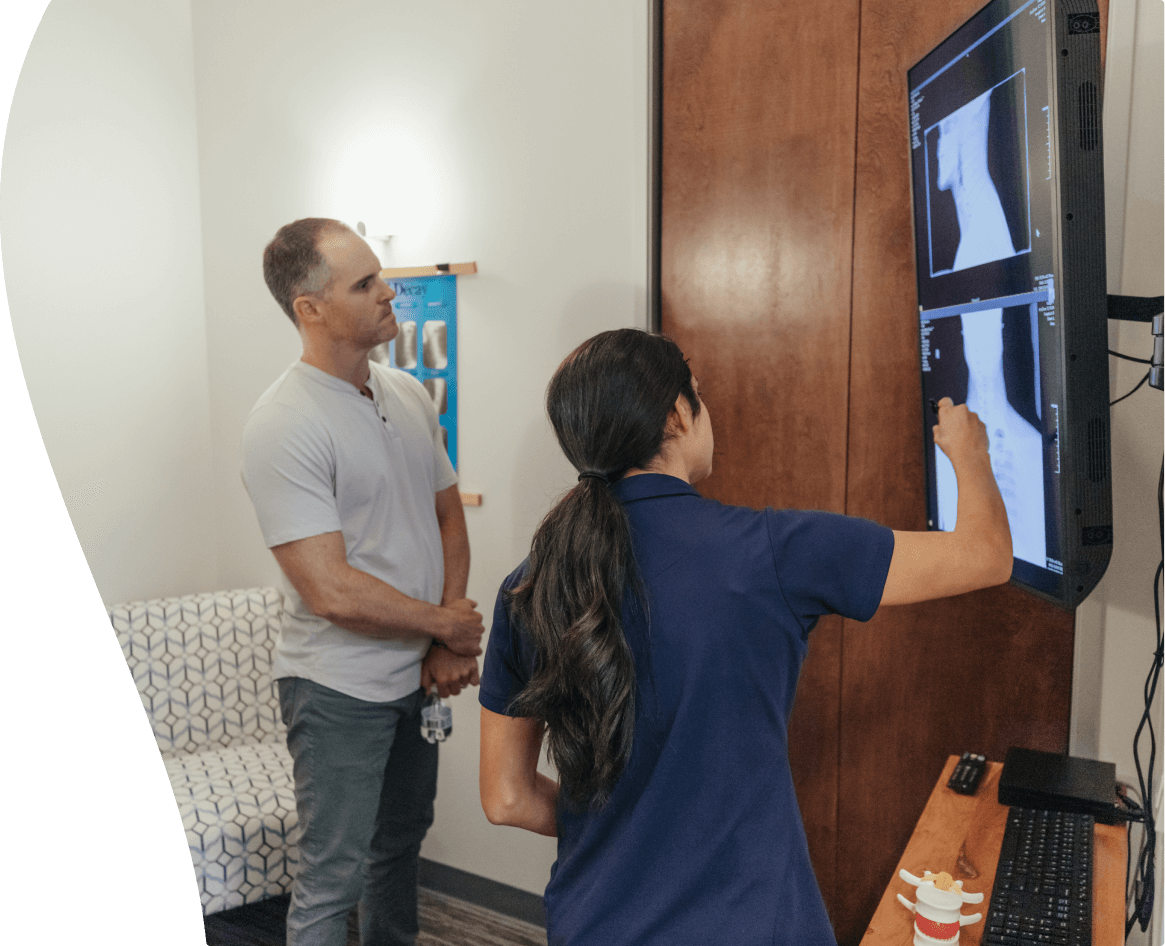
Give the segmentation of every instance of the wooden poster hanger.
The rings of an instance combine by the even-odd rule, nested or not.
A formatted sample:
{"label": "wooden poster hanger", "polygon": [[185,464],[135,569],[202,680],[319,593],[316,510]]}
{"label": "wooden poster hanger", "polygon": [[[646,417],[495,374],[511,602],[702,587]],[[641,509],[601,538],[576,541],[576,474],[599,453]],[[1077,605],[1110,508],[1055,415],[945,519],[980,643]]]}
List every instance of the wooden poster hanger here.
{"label": "wooden poster hanger", "polygon": [[428,266],[389,268],[381,269],[380,274],[382,279],[395,278],[405,278],[444,275],[467,275],[477,273],[477,262],[466,262],[464,263],[440,263]]}

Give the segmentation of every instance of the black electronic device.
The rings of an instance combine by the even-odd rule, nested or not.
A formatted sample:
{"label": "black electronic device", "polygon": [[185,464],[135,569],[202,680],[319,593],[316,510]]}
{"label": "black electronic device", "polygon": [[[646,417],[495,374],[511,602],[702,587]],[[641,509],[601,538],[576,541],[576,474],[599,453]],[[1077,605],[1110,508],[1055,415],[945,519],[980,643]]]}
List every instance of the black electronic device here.
{"label": "black electronic device", "polygon": [[1028,808],[1089,814],[1101,823],[1116,824],[1116,775],[1113,763],[1013,747],[1008,750],[999,782],[998,797],[1000,804]]}
{"label": "black electronic device", "polygon": [[1165,344],[1163,344],[1163,314],[1159,314],[1152,319],[1152,330],[1154,337],[1154,345],[1151,362],[1150,377],[1150,386],[1162,391],[1165,383],[1165,357]]}
{"label": "black electronic device", "polygon": [[952,530],[958,508],[954,470],[933,439],[930,405],[945,396],[969,405],[987,425],[994,471],[1008,512],[1013,541],[1013,583],[1071,610],[1093,589],[1106,570],[1112,547],[1109,412],[1099,17],[1095,0],[993,0],[908,71],[914,228],[916,252],[928,526],[933,529]]}
{"label": "black electronic device", "polygon": [[1090,815],[1052,811],[1012,808],[1009,813],[981,942],[986,946],[1019,946],[1023,944],[1053,944],[1057,946],[1088,946],[1092,939],[1092,867],[1094,823]]}
{"label": "black electronic device", "polygon": [[948,787],[957,793],[967,795],[974,795],[986,769],[986,759],[985,755],[964,752],[957,763],[948,782]]}

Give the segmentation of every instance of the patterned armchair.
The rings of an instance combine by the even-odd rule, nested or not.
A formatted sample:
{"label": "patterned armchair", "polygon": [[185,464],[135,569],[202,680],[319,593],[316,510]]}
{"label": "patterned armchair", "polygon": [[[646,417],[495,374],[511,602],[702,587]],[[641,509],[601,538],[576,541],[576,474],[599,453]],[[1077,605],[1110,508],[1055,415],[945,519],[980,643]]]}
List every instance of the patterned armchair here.
{"label": "patterned armchair", "polygon": [[297,821],[290,759],[271,672],[272,653],[280,625],[281,595],[276,588],[258,588],[131,602],[114,607],[109,615],[155,734],[177,800],[192,855],[204,915],[288,892],[297,866]]}

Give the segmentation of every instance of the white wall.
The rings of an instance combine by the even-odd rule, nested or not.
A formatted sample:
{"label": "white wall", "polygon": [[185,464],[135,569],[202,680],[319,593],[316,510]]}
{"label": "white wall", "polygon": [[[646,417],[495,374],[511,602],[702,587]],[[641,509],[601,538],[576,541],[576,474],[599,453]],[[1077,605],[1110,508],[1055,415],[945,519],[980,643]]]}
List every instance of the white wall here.
{"label": "white wall", "polygon": [[[237,437],[253,400],[298,351],[297,337],[262,285],[258,254],[278,225],[303,214],[395,216],[392,264],[477,260],[481,273],[460,279],[462,488],[484,493],[485,505],[467,510],[474,561],[469,591],[488,610],[499,581],[523,556],[531,530],[570,476],[552,441],[540,405],[545,381],[565,351],[597,330],[646,320],[647,3],[546,4],[525,0],[431,4],[346,0],[327,6],[303,0],[54,0],[25,70],[8,126],[0,187],[0,237],[13,322],[32,403],[97,588],[106,601],[273,581],[275,572],[238,479]],[[1073,751],[1116,761],[1122,777],[1131,777],[1131,740],[1152,640],[1151,578],[1158,558],[1153,495],[1161,454],[1161,394],[1146,389],[1114,409],[1112,428],[1117,545],[1107,578],[1077,617],[1082,641],[1074,697]],[[1161,5],[1149,0],[1114,0],[1106,93],[1110,268],[1115,293],[1158,295],[1161,289]],[[438,822],[423,851],[430,858],[534,891],[543,889],[553,844],[484,823],[476,796],[477,703],[471,693],[456,700],[457,736],[443,756]],[[1144,326],[1115,326],[1112,346],[1143,356],[1149,349]],[[9,545],[4,575],[23,591],[23,545]],[[1124,393],[1140,376],[1136,365],[1114,369],[1113,392]],[[30,536],[52,517],[51,508],[27,521]],[[77,597],[96,592],[81,578]],[[52,559],[65,568],[72,549]]]}
{"label": "white wall", "polygon": [[[1143,688],[1155,645],[1153,579],[1161,554],[1156,505],[1156,491],[1163,450],[1163,394],[1146,386],[1111,409],[1114,528],[1114,553],[1103,581],[1078,611],[1071,753],[1115,762],[1119,779],[1137,786],[1132,745],[1144,707]],[[1163,177],[1163,70],[1162,39],[1165,22],[1161,0],[1113,0],[1110,9],[1104,112],[1109,293],[1152,297],[1163,293],[1165,255]],[[1152,351],[1151,326],[1142,323],[1110,322],[1109,348],[1147,359]],[[1110,357],[1112,398],[1132,391],[1147,367]],[[1131,934],[1129,943],[1161,943],[1162,898],[1159,889],[1153,930]],[[1158,688],[1152,717],[1159,742],[1163,735],[1162,692]],[[1140,745],[1142,767],[1147,766],[1150,747],[1147,732]],[[1154,774],[1158,790],[1165,781],[1159,757]],[[1161,878],[1162,852],[1158,847],[1158,874]]]}
{"label": "white wall", "polygon": [[[298,338],[261,283],[260,250],[280,224],[300,216],[395,212],[394,263],[477,260],[481,274],[460,281],[461,486],[485,494],[482,508],[467,510],[474,561],[469,590],[488,615],[500,580],[523,558],[533,526],[570,479],[544,419],[542,393],[553,366],[579,341],[604,328],[646,323],[647,4],[548,5],[531,2],[426,5],[359,0],[324,5],[293,0],[248,3],[133,0],[55,0],[30,52],[11,114],[0,206],[12,320],[41,431],[97,587],[106,601],[271,582],[276,574],[237,474],[241,424],[259,393],[298,352]],[[422,853],[445,863],[540,893],[553,857],[553,842],[486,824],[477,796],[477,703],[473,692],[456,699],[457,737],[443,752],[437,822]]]}
{"label": "white wall", "polygon": [[[466,510],[473,558],[469,590],[489,619],[499,582],[524,558],[534,525],[571,478],[544,418],[543,395],[551,371],[573,346],[599,330],[646,322],[647,4],[615,1],[577,5],[521,0],[432,4],[352,0],[323,5],[311,0],[203,0],[193,6],[201,181],[219,582],[225,587],[273,581],[276,574],[238,476],[240,430],[255,399],[298,352],[298,337],[261,282],[260,251],[281,224],[305,215],[333,216],[353,222],[378,213],[392,219],[394,266],[475,260],[480,273],[458,279],[461,489],[483,493],[483,506]],[[439,862],[541,893],[553,858],[553,841],[486,823],[477,795],[478,707],[474,690],[455,699],[456,738],[442,750],[437,821],[421,853]]]}
{"label": "white wall", "polygon": [[[24,702],[13,755],[43,783],[66,786],[70,804],[41,804],[42,790],[27,792],[37,842],[25,846],[24,869],[32,877],[66,853],[87,879],[70,888],[89,917],[132,912],[136,903],[164,904],[179,942],[200,928],[197,891],[190,881],[190,858],[154,742],[102,604],[211,588],[218,581],[211,508],[211,447],[190,0],[54,0],[39,25],[14,90],[0,171],[0,229],[9,314],[35,423],[15,377],[7,405],[5,439],[9,510],[5,570],[8,677],[33,679],[37,699]],[[133,861],[134,875],[109,884],[108,863]]]}
{"label": "white wall", "polygon": [[188,0],[57,0],[48,9],[27,56],[9,118],[0,189],[0,224],[12,322],[30,395],[72,521],[105,603],[214,588],[216,550],[209,516],[210,436],[190,14]]}

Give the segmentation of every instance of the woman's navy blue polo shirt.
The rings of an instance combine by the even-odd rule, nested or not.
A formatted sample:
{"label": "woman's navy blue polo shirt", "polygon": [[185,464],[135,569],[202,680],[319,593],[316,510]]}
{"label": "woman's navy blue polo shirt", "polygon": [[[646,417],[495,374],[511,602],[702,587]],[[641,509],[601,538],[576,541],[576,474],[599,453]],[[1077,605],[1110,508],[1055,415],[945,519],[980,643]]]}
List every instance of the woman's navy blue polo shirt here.
{"label": "woman's navy blue polo shirt", "polygon": [[[624,631],[635,658],[637,679],[635,731],[631,758],[604,809],[588,815],[559,811],[558,857],[545,893],[549,946],[764,944],[832,944],[836,943],[813,872],[788,762],[787,726],[809,633],[820,614],[833,613],[868,621],[879,605],[893,549],[893,532],[870,521],[828,513],[733,508],[705,498],[684,481],[656,473],[624,478],[613,486],[629,516],[636,560],[646,588],[651,627],[631,607],[624,610]],[[479,702],[500,715],[530,677],[535,655],[529,641],[511,624],[500,592],[485,658]],[[503,592],[517,586],[521,567],[503,583]]]}

